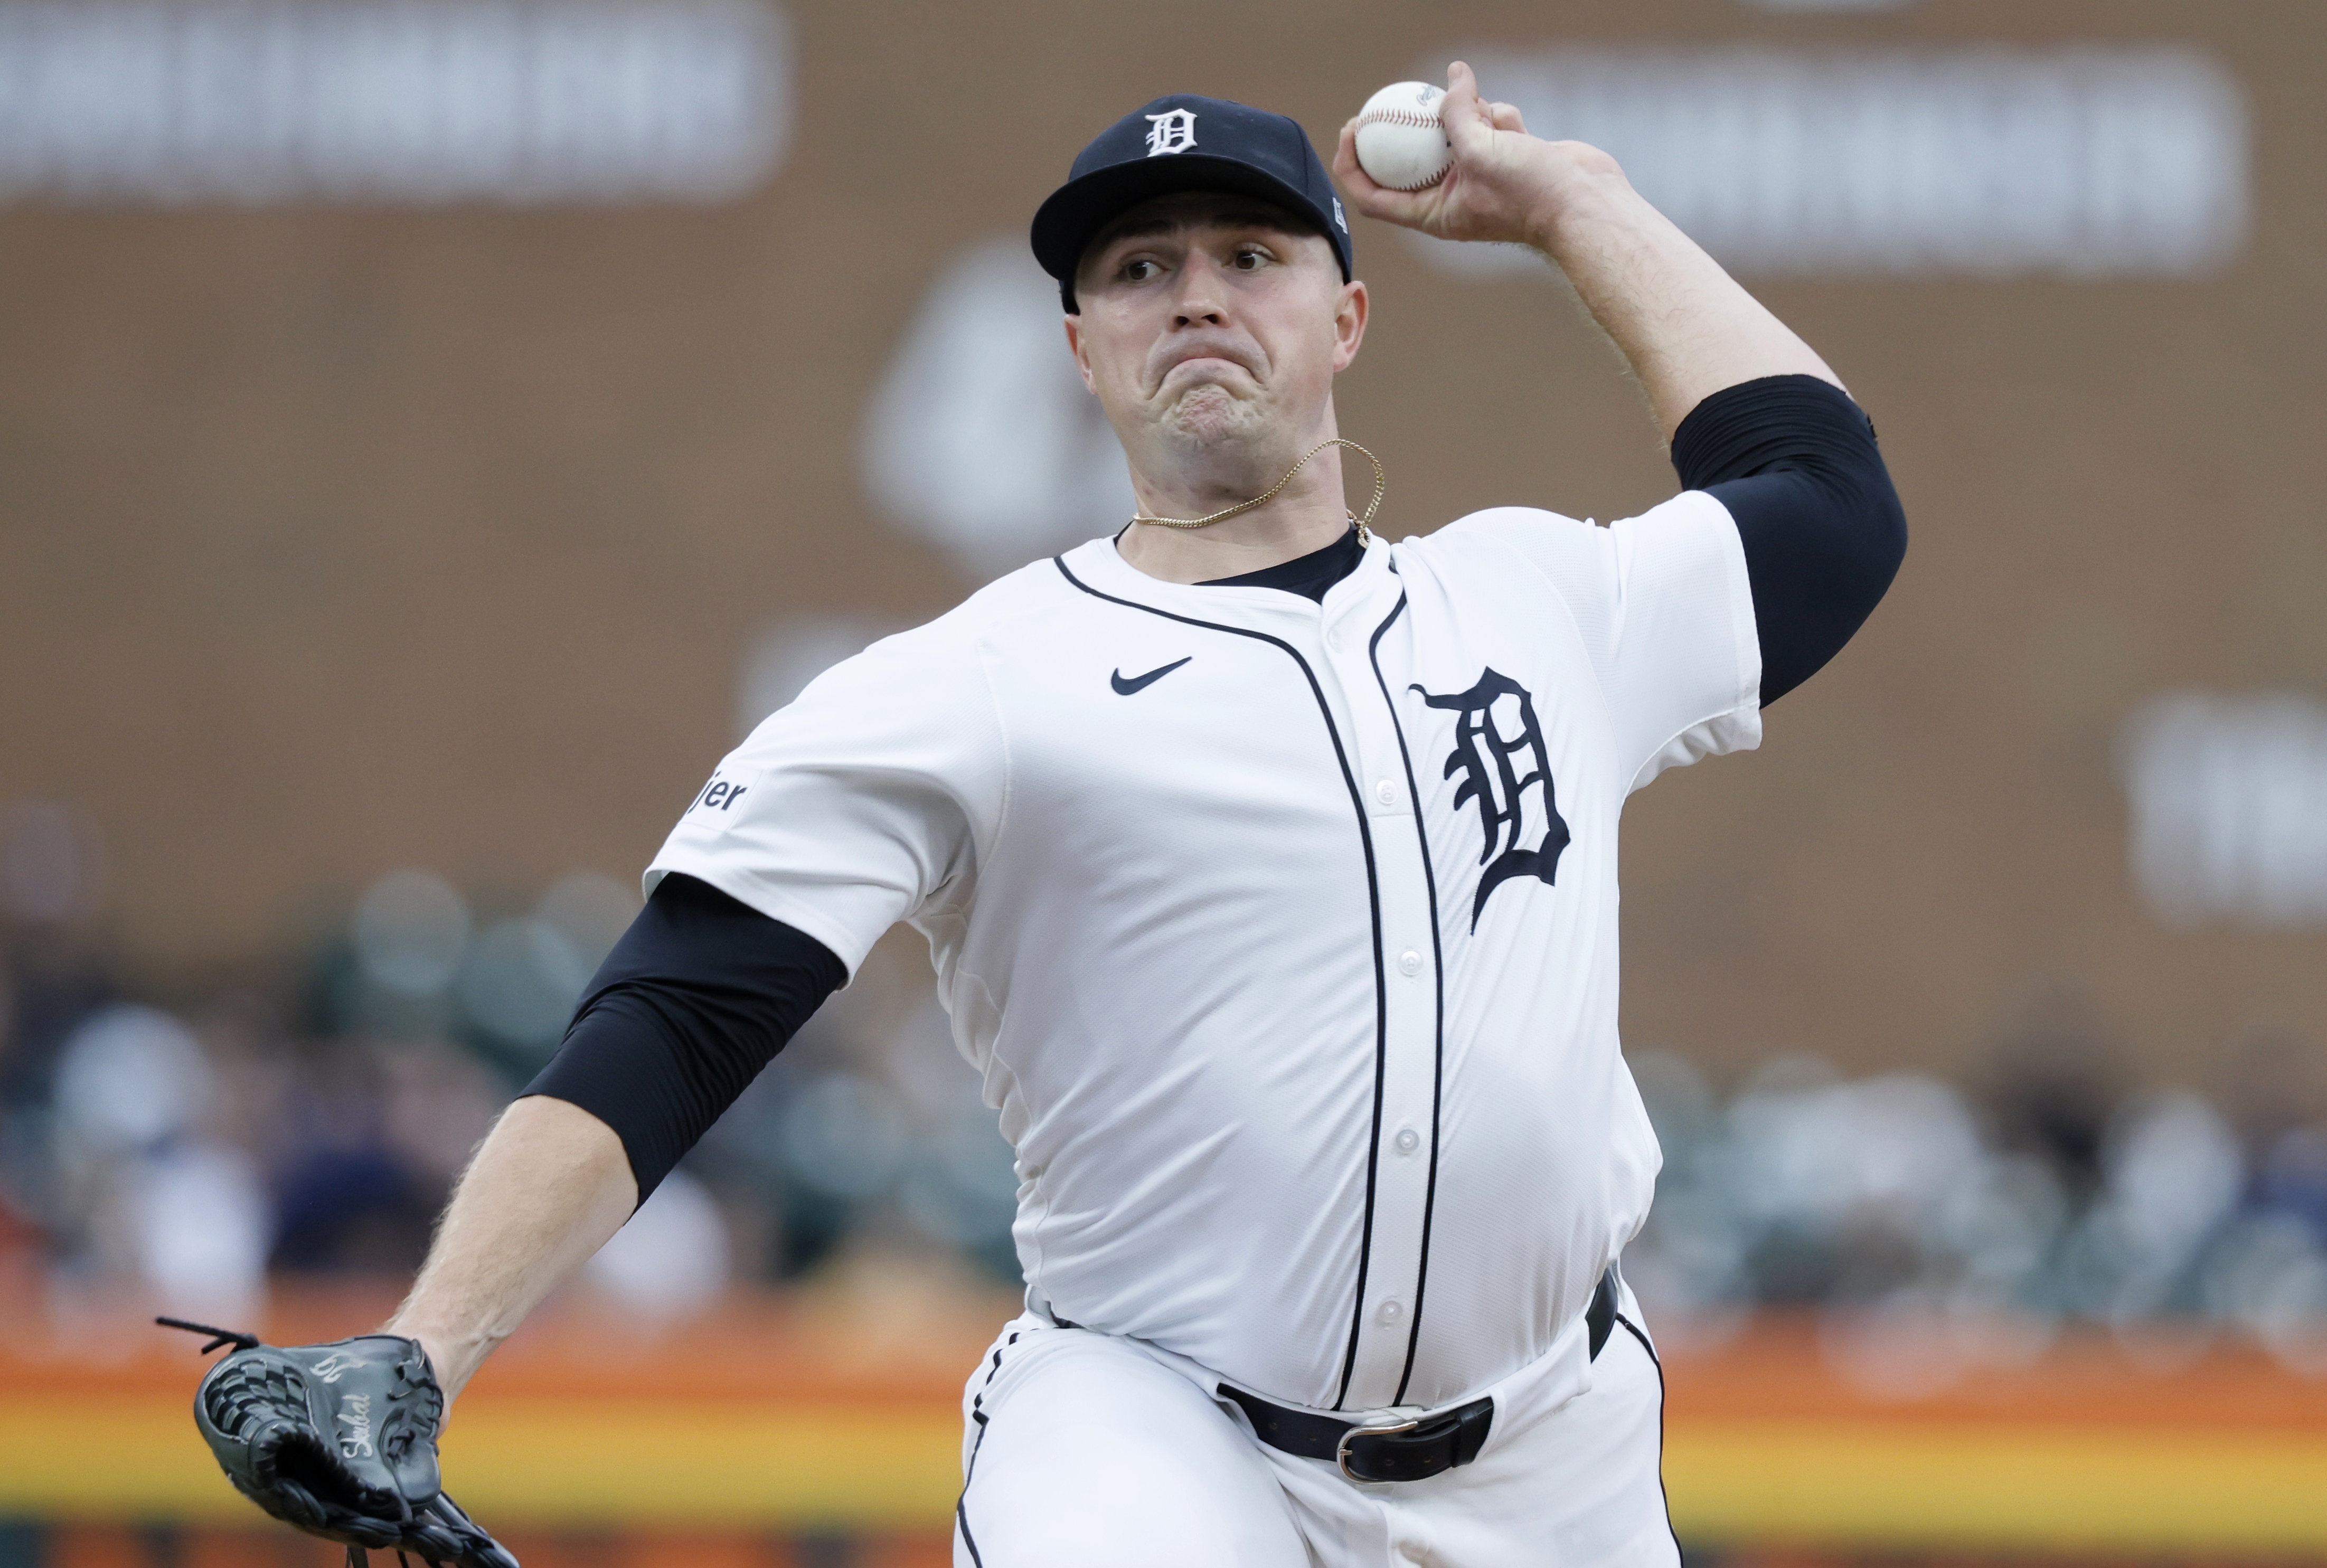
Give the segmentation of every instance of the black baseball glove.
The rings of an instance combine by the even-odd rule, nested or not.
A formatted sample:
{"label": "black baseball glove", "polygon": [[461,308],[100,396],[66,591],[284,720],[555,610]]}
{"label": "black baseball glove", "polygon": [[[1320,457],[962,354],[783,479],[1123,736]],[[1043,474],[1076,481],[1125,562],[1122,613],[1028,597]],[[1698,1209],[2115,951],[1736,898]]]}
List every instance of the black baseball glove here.
{"label": "black baseball glove", "polygon": [[436,1444],[445,1401],[420,1344],[392,1335],[369,1335],[322,1345],[286,1348],[264,1345],[254,1337],[165,1318],[162,1324],[214,1336],[205,1351],[233,1344],[235,1350],[210,1367],[198,1388],[193,1409],[199,1428],[233,1486],[268,1514],[311,1534],[348,1545],[350,1568],[368,1564],[367,1549],[391,1550],[460,1568],[518,1568],[517,1561],[441,1491]]}

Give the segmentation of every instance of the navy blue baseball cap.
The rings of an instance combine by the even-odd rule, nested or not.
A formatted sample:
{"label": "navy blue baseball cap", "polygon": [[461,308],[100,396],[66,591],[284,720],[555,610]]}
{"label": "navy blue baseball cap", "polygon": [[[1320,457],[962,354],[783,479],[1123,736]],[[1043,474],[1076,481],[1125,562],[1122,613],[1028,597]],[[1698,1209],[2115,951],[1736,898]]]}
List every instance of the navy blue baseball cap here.
{"label": "navy blue baseball cap", "polygon": [[1031,238],[1035,257],[1047,274],[1058,280],[1066,311],[1078,312],[1073,283],[1079,263],[1092,239],[1124,210],[1157,196],[1185,191],[1222,191],[1259,197],[1306,219],[1334,246],[1345,282],[1353,277],[1353,252],[1345,211],[1320,160],[1302,127],[1291,118],[1225,100],[1180,93],[1158,98],[1111,126],[1076,156],[1068,181],[1045,201],[1033,218]]}

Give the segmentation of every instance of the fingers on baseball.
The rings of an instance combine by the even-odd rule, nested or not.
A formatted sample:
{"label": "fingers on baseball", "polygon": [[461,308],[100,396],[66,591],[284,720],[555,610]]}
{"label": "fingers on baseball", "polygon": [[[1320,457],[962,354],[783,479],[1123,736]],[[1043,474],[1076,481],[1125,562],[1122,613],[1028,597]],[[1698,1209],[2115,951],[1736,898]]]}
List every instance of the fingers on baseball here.
{"label": "fingers on baseball", "polygon": [[1353,118],[1341,128],[1333,161],[1333,172],[1354,208],[1362,215],[1395,222],[1410,221],[1415,201],[1414,195],[1384,188],[1366,173],[1356,154],[1355,133],[1356,122]]}
{"label": "fingers on baseball", "polygon": [[1497,126],[1494,112],[1497,106],[1489,106],[1478,94],[1475,79],[1466,63],[1458,61],[1450,64],[1448,94],[1441,107],[1441,121],[1458,165],[1468,156],[1479,153]]}
{"label": "fingers on baseball", "polygon": [[1492,124],[1497,130],[1526,134],[1526,129],[1521,113],[1517,107],[1508,103],[1498,101],[1491,105]]}
{"label": "fingers on baseball", "polygon": [[1332,173],[1354,204],[1365,211],[1369,197],[1380,189],[1364,171],[1356,155],[1355,144],[1356,121],[1352,119],[1341,128],[1332,162]]}

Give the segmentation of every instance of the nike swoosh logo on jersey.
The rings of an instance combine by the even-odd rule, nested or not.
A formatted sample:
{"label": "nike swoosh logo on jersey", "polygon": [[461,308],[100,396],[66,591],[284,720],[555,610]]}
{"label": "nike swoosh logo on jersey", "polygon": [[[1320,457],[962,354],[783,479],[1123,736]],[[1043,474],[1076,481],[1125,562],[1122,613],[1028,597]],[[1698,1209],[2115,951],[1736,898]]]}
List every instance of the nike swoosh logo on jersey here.
{"label": "nike swoosh logo on jersey", "polygon": [[1127,696],[1137,693],[1192,660],[1192,656],[1188,656],[1140,676],[1126,679],[1118,668],[1111,675],[1111,686],[1117,694]]}

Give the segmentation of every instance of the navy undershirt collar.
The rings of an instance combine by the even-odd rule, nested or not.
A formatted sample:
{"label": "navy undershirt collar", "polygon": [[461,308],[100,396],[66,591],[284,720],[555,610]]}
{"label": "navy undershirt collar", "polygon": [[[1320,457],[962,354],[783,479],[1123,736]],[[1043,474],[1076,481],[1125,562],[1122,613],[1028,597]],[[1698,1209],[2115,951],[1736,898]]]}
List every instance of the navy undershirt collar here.
{"label": "navy undershirt collar", "polygon": [[1333,585],[1355,571],[1365,555],[1354,527],[1332,544],[1301,556],[1250,573],[1200,583],[1198,586],[1265,587],[1293,593],[1322,603],[1325,594]]}

